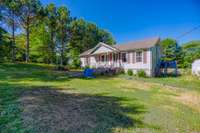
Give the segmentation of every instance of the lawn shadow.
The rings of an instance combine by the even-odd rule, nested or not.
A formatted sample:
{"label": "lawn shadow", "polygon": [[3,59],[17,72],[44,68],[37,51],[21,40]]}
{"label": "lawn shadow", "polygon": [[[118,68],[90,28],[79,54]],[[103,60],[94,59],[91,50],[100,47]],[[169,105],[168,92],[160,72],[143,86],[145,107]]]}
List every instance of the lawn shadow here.
{"label": "lawn shadow", "polygon": [[58,90],[49,88],[43,89],[34,88],[32,89],[28,89],[23,91],[19,100],[23,109],[22,116],[24,127],[28,127],[32,132],[69,132],[90,133],[96,132],[111,133],[113,128],[126,128],[138,126],[143,126],[142,119],[135,119],[131,118],[126,114],[130,114],[139,115],[145,113],[145,109],[143,105],[137,104],[132,105],[128,107],[121,106],[119,103],[127,99],[108,96],[94,95],[81,94],[73,93],[75,94],[69,93],[63,90]]}
{"label": "lawn shadow", "polygon": [[68,72],[60,71],[55,71],[53,66],[45,66],[34,64],[0,64],[0,70],[1,74],[0,79],[2,81],[11,81],[15,82],[22,81],[43,81],[48,82],[50,81],[55,82],[53,81],[60,82],[67,81],[70,79],[69,74]]}

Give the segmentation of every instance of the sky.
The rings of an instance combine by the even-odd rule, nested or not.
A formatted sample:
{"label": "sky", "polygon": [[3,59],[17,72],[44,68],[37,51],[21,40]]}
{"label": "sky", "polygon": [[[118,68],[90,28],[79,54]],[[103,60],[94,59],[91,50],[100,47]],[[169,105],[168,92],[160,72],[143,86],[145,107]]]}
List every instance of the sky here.
{"label": "sky", "polygon": [[[99,27],[107,30],[112,33],[118,44],[119,43],[123,43],[131,41],[154,37],[158,36],[162,39],[170,37],[175,39],[182,34],[200,25],[200,0],[40,0],[45,5],[51,3],[55,3],[58,7],[63,5],[68,7],[73,17],[82,18],[86,19],[87,21],[95,23]],[[192,40],[200,40],[200,28],[196,30],[177,40],[180,44],[185,43]]]}

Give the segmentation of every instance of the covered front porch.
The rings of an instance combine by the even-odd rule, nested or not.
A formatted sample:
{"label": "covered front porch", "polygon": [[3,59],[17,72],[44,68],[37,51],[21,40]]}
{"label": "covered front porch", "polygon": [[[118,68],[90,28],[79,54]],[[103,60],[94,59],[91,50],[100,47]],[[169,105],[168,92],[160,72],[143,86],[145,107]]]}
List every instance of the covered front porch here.
{"label": "covered front porch", "polygon": [[99,68],[114,68],[121,67],[121,62],[122,64],[121,59],[121,54],[119,53],[100,53],[102,54],[97,54],[91,55],[94,57],[95,61],[95,63],[91,62],[91,65],[94,64],[96,65],[92,67]]}

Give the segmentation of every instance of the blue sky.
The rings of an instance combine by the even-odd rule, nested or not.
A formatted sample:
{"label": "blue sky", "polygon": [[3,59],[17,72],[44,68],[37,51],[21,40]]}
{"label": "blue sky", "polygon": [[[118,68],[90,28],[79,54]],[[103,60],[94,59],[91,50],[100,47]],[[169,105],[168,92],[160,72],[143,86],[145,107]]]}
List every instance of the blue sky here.
{"label": "blue sky", "polygon": [[[117,41],[117,43],[121,43],[129,41],[142,39],[152,37],[159,36],[162,38],[170,37],[175,38],[185,32],[199,25],[200,25],[200,0],[41,0],[43,4],[54,3],[58,6],[65,5],[70,9],[72,16],[85,19],[96,24],[100,27],[106,29],[111,32]],[[178,40],[180,44],[188,41],[195,40],[200,40],[200,27],[199,29]]]}

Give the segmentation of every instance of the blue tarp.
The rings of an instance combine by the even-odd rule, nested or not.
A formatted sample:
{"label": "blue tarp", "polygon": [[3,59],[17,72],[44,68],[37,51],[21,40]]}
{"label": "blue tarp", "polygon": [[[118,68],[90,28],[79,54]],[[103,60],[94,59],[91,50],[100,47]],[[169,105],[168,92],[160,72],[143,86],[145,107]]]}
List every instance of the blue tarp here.
{"label": "blue tarp", "polygon": [[91,78],[95,78],[94,74],[94,70],[89,68],[86,68],[84,71],[84,77]]}
{"label": "blue tarp", "polygon": [[177,62],[175,61],[162,61],[160,64],[160,68],[177,68]]}

